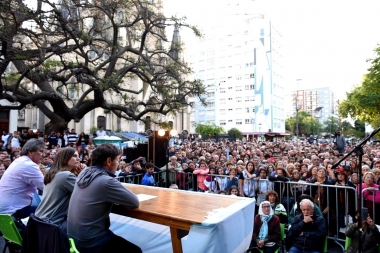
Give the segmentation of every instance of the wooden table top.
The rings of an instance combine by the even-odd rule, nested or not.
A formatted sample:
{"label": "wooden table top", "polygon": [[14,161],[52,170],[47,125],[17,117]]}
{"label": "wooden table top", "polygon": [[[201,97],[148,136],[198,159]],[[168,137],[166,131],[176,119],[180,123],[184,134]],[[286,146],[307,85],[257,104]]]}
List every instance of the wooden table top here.
{"label": "wooden table top", "polygon": [[141,201],[139,208],[127,210],[126,216],[148,220],[147,217],[152,216],[151,222],[157,222],[153,219],[160,217],[183,223],[187,223],[189,227],[193,224],[200,224],[205,220],[209,212],[219,208],[225,208],[237,202],[244,200],[243,198],[237,197],[236,198],[223,196],[215,194],[211,194],[185,191],[179,190],[129,184],[123,184],[126,188],[136,194],[144,194],[158,196],[148,200]]}

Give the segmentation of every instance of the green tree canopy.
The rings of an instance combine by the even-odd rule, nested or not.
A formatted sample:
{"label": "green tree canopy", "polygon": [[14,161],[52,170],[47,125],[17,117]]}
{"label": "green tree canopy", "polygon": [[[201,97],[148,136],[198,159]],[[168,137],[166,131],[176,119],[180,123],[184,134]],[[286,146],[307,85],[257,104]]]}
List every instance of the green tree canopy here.
{"label": "green tree canopy", "polygon": [[323,122],[324,128],[323,126],[323,131],[326,133],[330,134],[331,132],[332,136],[339,128],[339,119],[335,117],[330,116],[328,119]]}
{"label": "green tree canopy", "polygon": [[[307,136],[311,134],[315,135],[319,134],[320,131],[322,126],[321,123],[319,123],[318,119],[315,118],[310,114],[304,111],[299,111],[298,114],[298,122],[299,136],[303,135]],[[295,136],[296,134],[296,116],[292,116],[294,117],[287,118],[285,122],[286,131],[287,130],[293,132]]]}
{"label": "green tree canopy", "polygon": [[237,140],[238,139],[242,139],[242,133],[239,129],[235,128],[230,128],[232,129],[229,129],[227,133],[230,135],[236,135]]}
{"label": "green tree canopy", "polygon": [[213,122],[206,122],[206,124],[195,123],[194,125],[195,129],[195,132],[202,135],[213,135],[218,134],[225,133],[225,132],[223,128],[224,127],[218,126]]}
{"label": "green tree canopy", "polygon": [[368,60],[371,64],[371,66],[368,71],[364,76],[362,82],[360,86],[356,86],[351,92],[346,93],[347,97],[346,99],[340,102],[338,111],[343,118],[351,117],[354,119],[358,119],[362,121],[370,123],[374,128],[380,127],[380,113],[379,115],[380,107],[380,47],[377,47],[374,51],[376,56],[372,59]]}
{"label": "green tree canopy", "polygon": [[181,42],[171,42],[165,35],[166,27],[190,27],[196,34],[200,35],[196,28],[186,24],[185,19],[163,16],[160,1],[134,0],[108,0],[90,1],[68,0],[35,0],[26,5],[23,0],[1,0],[0,5],[0,91],[0,98],[10,101],[11,106],[0,106],[0,109],[21,109],[28,105],[36,106],[50,121],[55,130],[64,129],[71,120],[78,122],[89,112],[97,108],[101,108],[127,120],[143,120],[143,115],[167,114],[179,110],[181,102],[187,97],[194,96],[200,97],[204,92],[204,87],[200,81],[187,79],[192,70],[177,56],[182,49]]}

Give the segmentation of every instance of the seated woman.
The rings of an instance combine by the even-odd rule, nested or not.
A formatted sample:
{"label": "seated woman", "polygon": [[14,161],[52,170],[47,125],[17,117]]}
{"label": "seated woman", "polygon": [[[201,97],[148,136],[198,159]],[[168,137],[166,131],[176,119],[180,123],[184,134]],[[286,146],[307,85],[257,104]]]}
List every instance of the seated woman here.
{"label": "seated woman", "polygon": [[[374,222],[368,214],[367,219],[362,219],[362,248],[361,252],[372,253],[379,253],[377,244],[380,234],[378,229]],[[359,229],[357,221],[356,223],[349,223],[346,232],[347,237],[351,238],[351,242],[347,249],[346,253],[353,253],[358,252],[359,242],[358,242],[360,234]],[[358,218],[359,213],[357,210],[355,217]]]}
{"label": "seated woman", "polygon": [[275,215],[277,215],[280,219],[280,223],[285,224],[289,223],[288,222],[288,219],[286,210],[285,208],[280,202],[277,192],[272,190],[273,191],[269,191],[266,195],[266,201],[269,201],[272,209],[273,210]]}
{"label": "seated woman", "polygon": [[279,217],[275,215],[270,205],[270,201],[263,201],[259,207],[259,214],[255,216],[253,234],[251,243],[250,248],[255,247],[262,249],[264,253],[273,253],[278,249],[277,242],[281,240],[280,231],[280,221]]}
{"label": "seated woman", "polygon": [[68,147],[59,151],[50,169],[46,173],[44,179],[45,186],[42,200],[34,215],[42,220],[58,225],[66,234],[67,228],[67,220],[68,208],[71,195],[74,188],[76,177],[82,169],[84,165],[81,165],[78,153],[75,148]]}

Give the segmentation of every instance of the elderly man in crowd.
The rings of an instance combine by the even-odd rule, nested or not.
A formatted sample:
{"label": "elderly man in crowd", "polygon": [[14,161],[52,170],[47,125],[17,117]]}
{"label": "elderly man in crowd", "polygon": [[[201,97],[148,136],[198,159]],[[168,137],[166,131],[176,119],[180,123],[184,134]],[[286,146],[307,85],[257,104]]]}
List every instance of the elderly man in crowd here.
{"label": "elderly man in crowd", "polygon": [[[168,164],[166,169],[166,165],[160,168],[160,169],[162,172],[162,179],[163,177],[165,184],[166,182],[168,186],[176,183],[176,176],[178,172],[183,172],[183,169],[180,163],[177,162],[177,158],[176,156],[172,156],[170,157],[170,161]],[[167,176],[166,173],[169,173]],[[168,168],[168,172],[166,171]],[[168,179],[168,183],[167,181]]]}
{"label": "elderly man in crowd", "polygon": [[300,206],[302,214],[296,216],[294,219],[288,234],[287,239],[288,243],[292,245],[288,253],[317,253],[321,252],[327,233],[324,218],[315,214],[314,213],[314,203],[307,199],[301,200]]}

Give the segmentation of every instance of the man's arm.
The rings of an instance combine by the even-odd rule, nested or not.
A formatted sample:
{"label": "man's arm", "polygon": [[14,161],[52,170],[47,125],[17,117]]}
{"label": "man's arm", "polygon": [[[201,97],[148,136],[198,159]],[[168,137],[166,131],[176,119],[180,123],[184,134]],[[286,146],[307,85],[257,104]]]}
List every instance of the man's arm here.
{"label": "man's arm", "polygon": [[316,225],[317,229],[312,231],[307,231],[303,233],[303,236],[308,237],[314,238],[316,239],[320,239],[326,237],[327,233],[326,229],[325,224],[324,218],[320,216],[319,215],[317,219],[313,221],[315,227]]}
{"label": "man's arm", "polygon": [[34,164],[34,162],[32,166],[28,166],[31,163],[28,163],[27,168],[23,171],[22,176],[25,181],[26,182],[30,185],[37,187],[37,189],[42,190],[44,189],[44,181],[43,176],[40,170],[39,169],[38,165]]}
{"label": "man's arm", "polygon": [[345,233],[347,237],[348,237],[352,238],[357,230],[358,228],[358,227],[356,223],[350,223],[349,222],[348,227]]}
{"label": "man's arm", "polygon": [[295,216],[293,222],[289,231],[289,237],[295,237],[299,235],[302,231],[303,228],[305,224],[303,220],[300,218],[304,216]]}
{"label": "man's arm", "polygon": [[106,184],[105,189],[107,193],[107,200],[112,203],[116,203],[124,206],[130,208],[137,208],[139,205],[139,200],[137,196],[133,193],[127,189],[118,181],[114,178],[110,178]]}

